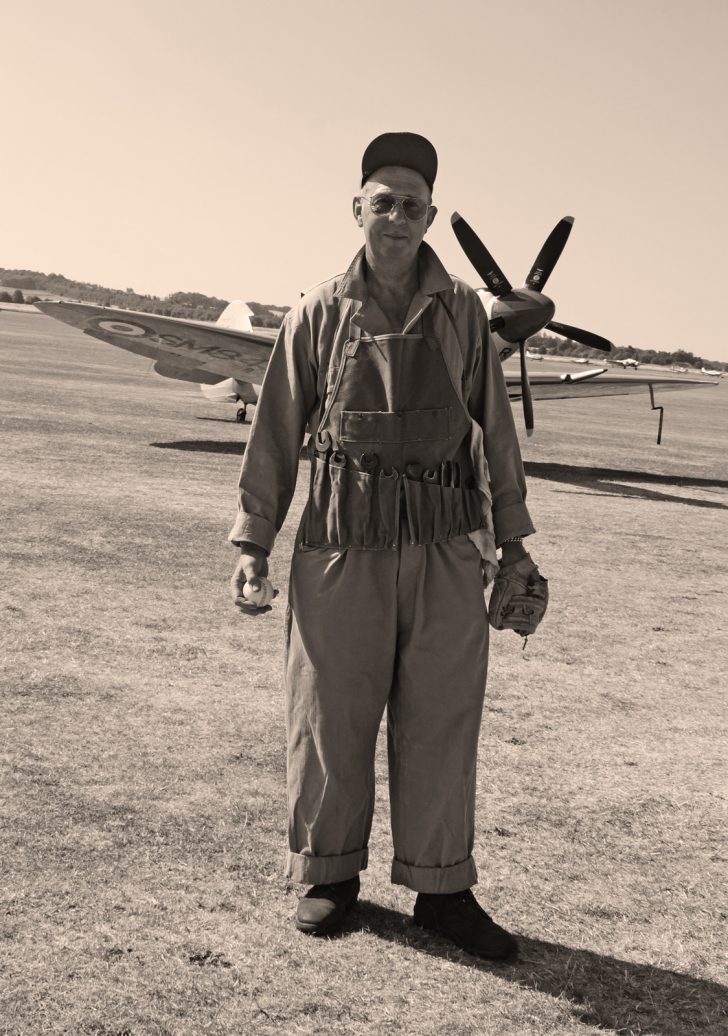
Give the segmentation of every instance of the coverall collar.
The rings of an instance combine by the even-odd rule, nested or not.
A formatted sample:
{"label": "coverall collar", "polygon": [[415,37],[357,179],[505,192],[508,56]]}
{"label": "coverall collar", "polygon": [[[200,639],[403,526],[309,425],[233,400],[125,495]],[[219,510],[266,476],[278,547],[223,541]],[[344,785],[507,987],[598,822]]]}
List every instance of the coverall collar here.
{"label": "coverall collar", "polygon": [[[452,289],[452,280],[435,252],[427,243],[423,242],[418,250],[418,274],[419,284],[411,302],[403,333],[407,333],[430,304],[434,295],[439,292]],[[365,247],[363,246],[355,256],[337,288],[334,297],[350,299],[361,303],[361,307],[350,318],[366,331],[369,299],[366,277]]]}

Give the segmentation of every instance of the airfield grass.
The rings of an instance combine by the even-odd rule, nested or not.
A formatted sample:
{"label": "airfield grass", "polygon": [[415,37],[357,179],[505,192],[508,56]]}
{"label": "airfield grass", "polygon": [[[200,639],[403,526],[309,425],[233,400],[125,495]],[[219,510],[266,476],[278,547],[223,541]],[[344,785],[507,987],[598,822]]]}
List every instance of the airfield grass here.
{"label": "airfield grass", "polygon": [[402,1033],[438,1036],[614,1033],[717,1036],[726,1031],[725,861],[724,689],[728,681],[726,512],[728,497],[726,386],[666,396],[665,445],[654,446],[655,417],[641,397],[544,404],[537,408],[537,438],[524,444],[531,509],[539,532],[532,549],[552,589],[550,615],[524,652],[517,637],[494,633],[480,752],[476,849],[482,904],[521,938],[522,960],[509,966],[483,963],[411,925],[412,892],[391,884],[384,742],[380,742],[375,825],[360,906],[339,938],[315,940],[295,932],[291,920],[301,889],[281,877],[285,838],[282,621],[292,536],[303,502],[303,478],[272,560],[272,579],[282,592],[271,614],[250,620],[233,610],[226,588],[236,554],[224,540],[232,520],[244,429],[229,420],[232,410],[207,404],[193,387],[161,381],[146,362],[93,342],[43,316],[2,313],[0,328],[2,583],[0,598],[3,823],[0,925],[0,1034],[14,1035],[185,1036],[260,1033]]}

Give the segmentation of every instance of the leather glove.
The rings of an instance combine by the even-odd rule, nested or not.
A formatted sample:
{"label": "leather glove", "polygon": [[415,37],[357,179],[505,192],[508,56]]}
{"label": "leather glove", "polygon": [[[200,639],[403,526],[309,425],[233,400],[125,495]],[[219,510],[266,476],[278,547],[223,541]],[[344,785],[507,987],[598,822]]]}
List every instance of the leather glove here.
{"label": "leather glove", "polygon": [[546,611],[549,597],[548,590],[548,580],[541,576],[537,567],[528,554],[517,561],[500,567],[493,584],[488,610],[489,623],[497,630],[512,629],[523,637],[527,637],[535,632]]}

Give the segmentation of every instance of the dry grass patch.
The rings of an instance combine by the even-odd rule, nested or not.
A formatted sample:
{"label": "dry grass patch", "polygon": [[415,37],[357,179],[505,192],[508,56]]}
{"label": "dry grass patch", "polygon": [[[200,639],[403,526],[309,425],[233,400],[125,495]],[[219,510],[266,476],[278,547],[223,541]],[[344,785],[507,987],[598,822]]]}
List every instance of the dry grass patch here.
{"label": "dry grass patch", "polygon": [[[285,825],[281,645],[288,558],[303,495],[300,489],[271,566],[281,595],[271,615],[248,621],[229,607],[226,586],[234,556],[224,539],[233,512],[241,428],[215,419],[226,413],[201,401],[192,389],[150,376],[147,363],[88,340],[45,318],[7,314],[0,329],[0,371],[3,381],[3,574],[0,604],[3,795],[0,1032],[7,1035],[192,1036],[246,1033],[386,1033],[514,1036],[596,1033],[717,1036],[725,1031],[724,799],[722,722],[726,664],[725,455],[726,414],[719,389],[669,397],[665,447],[657,452],[647,403],[594,400],[538,407],[539,439],[524,446],[533,471],[529,499],[540,531],[533,550],[551,582],[553,605],[543,629],[522,653],[518,639],[494,634],[487,705],[481,739],[477,846],[483,903],[522,936],[523,958],[517,965],[488,966],[411,926],[412,893],[390,885],[385,764],[380,745],[375,824],[361,907],[339,939],[307,940],[290,925],[299,889],[281,878]],[[713,485],[678,485],[685,474]]]}

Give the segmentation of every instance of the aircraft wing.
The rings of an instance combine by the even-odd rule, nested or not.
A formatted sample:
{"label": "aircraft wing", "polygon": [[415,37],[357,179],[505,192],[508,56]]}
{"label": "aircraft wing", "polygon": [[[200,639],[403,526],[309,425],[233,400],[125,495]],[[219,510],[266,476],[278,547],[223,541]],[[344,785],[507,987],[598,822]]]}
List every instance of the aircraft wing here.
{"label": "aircraft wing", "polygon": [[156,360],[155,369],[165,376],[202,383],[212,384],[231,377],[242,382],[262,383],[275,338],[263,330],[259,333],[233,329],[214,324],[72,302],[38,302],[35,307],[49,315],[81,330],[86,334],[133,353]]}
{"label": "aircraft wing", "polygon": [[[636,375],[630,372],[625,374],[605,373],[605,367],[573,374],[549,373],[528,373],[533,400],[560,399],[574,397],[631,394],[649,390],[649,386],[661,391],[682,390],[714,386],[714,382],[706,379],[678,377],[660,373]],[[516,371],[506,373],[509,398],[513,400],[521,399],[521,375]]]}
{"label": "aircraft wing", "polygon": [[[72,302],[37,302],[36,308],[106,343],[155,360],[155,370],[164,376],[209,385],[228,379],[260,386],[270,357],[276,332],[269,329],[259,329],[253,332],[208,323]],[[632,371],[607,372],[607,367],[573,373],[541,372],[529,375],[533,399],[558,399],[583,396],[620,395],[649,390],[649,386],[662,390],[689,389],[717,385],[717,379],[676,376],[670,372],[637,374]],[[520,372],[505,370],[509,396],[513,401],[521,398]]]}

